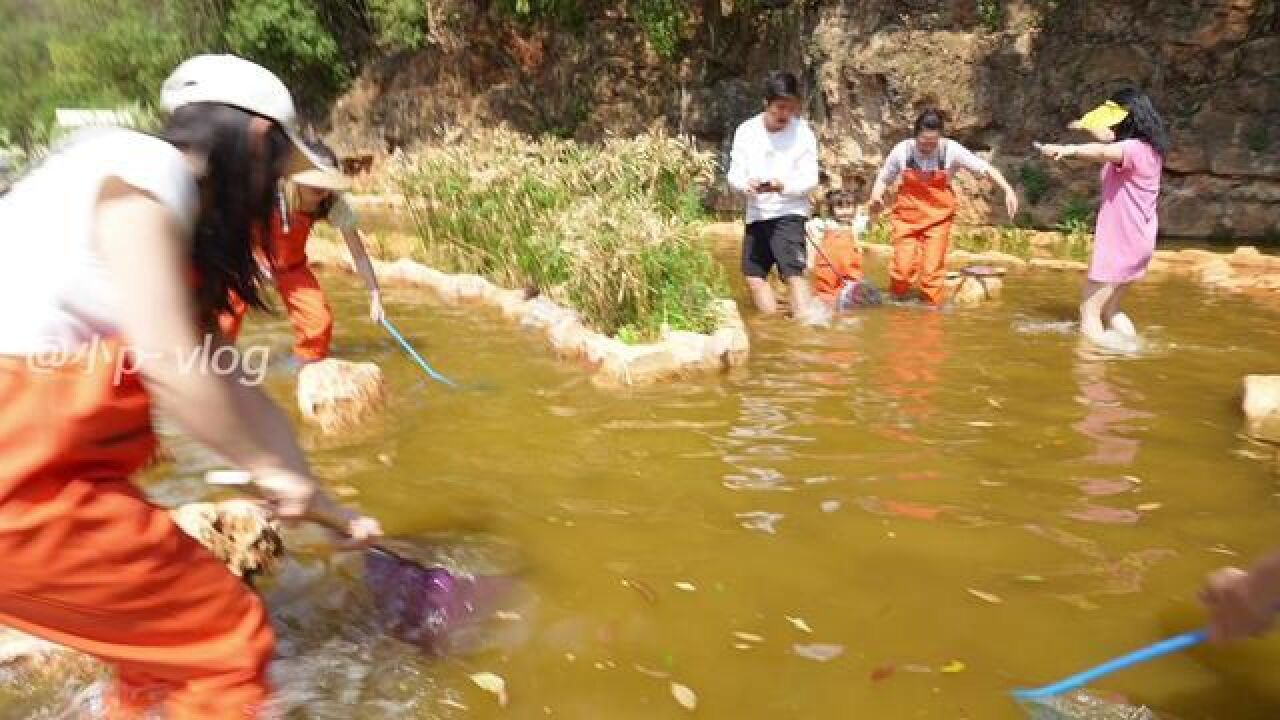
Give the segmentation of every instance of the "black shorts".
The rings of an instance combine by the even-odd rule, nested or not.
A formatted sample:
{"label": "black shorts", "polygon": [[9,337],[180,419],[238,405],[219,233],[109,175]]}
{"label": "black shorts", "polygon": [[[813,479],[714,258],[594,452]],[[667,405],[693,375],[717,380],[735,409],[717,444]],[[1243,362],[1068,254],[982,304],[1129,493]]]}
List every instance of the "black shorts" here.
{"label": "black shorts", "polygon": [[765,278],[775,265],[780,275],[784,279],[803,276],[806,270],[805,231],[806,217],[799,215],[789,215],[748,224],[745,230],[742,259],[742,271],[745,276],[753,278]]}

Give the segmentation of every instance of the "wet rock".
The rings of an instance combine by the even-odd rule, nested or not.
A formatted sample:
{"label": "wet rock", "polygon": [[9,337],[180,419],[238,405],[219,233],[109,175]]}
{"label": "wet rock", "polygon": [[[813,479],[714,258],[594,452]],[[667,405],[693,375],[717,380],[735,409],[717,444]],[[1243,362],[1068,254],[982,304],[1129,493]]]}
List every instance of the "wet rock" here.
{"label": "wet rock", "polygon": [[1003,285],[1002,279],[997,277],[977,277],[961,275],[946,278],[945,289],[950,302],[958,306],[965,307],[975,306],[996,300],[1001,296]]}
{"label": "wet rock", "polygon": [[557,354],[562,357],[573,359],[580,357],[585,353],[584,347],[590,331],[586,328],[574,317],[564,317],[549,327],[547,331],[548,337]]}
{"label": "wet rock", "polygon": [[493,301],[507,319],[518,320],[523,316],[528,300],[525,292],[517,290],[500,289],[494,294]]}
{"label": "wet rock", "polygon": [[1214,285],[1220,285],[1233,276],[1233,269],[1226,259],[1217,256],[1196,265],[1193,271],[1196,279],[1205,284]]}
{"label": "wet rock", "polygon": [[1087,270],[1088,266],[1085,262],[1047,258],[1033,258],[1028,264],[1034,268],[1077,272]]}
{"label": "wet rock", "polygon": [[621,386],[644,385],[678,376],[682,373],[682,367],[670,350],[662,345],[627,346],[620,343],[605,357],[600,369],[593,378],[599,385],[616,387]]}
{"label": "wet rock", "polygon": [[1249,375],[1244,378],[1243,384],[1244,392],[1242,408],[1246,418],[1247,432],[1253,437],[1271,442],[1280,443],[1280,375]]}
{"label": "wet rock", "polygon": [[284,547],[278,524],[261,505],[247,500],[237,499],[214,503],[191,503],[171,510],[170,514],[176,524],[187,534],[202,544],[235,575],[251,582],[256,576],[273,574],[284,554]]}
{"label": "wet rock", "polygon": [[686,331],[669,331],[663,334],[663,344],[672,355],[678,364],[685,367],[705,369],[714,369],[720,366],[720,361],[716,354],[713,340],[710,336]]}
{"label": "wet rock", "polygon": [[380,367],[371,363],[353,363],[331,358],[304,366],[299,374],[297,392],[298,407],[307,420],[316,424],[327,434],[342,432],[361,425],[380,411],[385,399],[384,380]]}

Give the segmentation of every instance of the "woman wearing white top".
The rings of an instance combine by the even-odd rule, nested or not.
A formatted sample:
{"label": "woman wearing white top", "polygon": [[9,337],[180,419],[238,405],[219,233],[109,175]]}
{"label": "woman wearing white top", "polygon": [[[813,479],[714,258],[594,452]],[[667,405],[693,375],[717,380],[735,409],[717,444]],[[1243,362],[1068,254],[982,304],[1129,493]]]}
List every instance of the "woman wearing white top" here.
{"label": "woman wearing white top", "polygon": [[1006,209],[1011,220],[1019,208],[1016,194],[999,170],[974,154],[958,142],[942,136],[944,124],[941,114],[935,109],[926,109],[916,119],[913,138],[900,142],[890,153],[876,179],[868,206],[873,220],[883,209],[886,189],[901,177],[891,215],[894,256],[890,269],[890,293],[901,300],[916,283],[925,302],[936,306],[942,303],[949,237],[957,206],[957,199],[950,180],[962,168],[975,175],[991,178],[1003,191]]}
{"label": "woman wearing white top", "polygon": [[70,141],[0,199],[0,299],[10,310],[0,315],[0,558],[0,623],[91,654],[115,669],[116,684],[107,701],[109,718],[133,718],[160,703],[169,718],[215,720],[258,716],[268,695],[265,669],[275,643],[261,601],[128,481],[155,449],[149,406],[153,400],[195,438],[250,473],[282,517],[318,520],[362,541],[382,533],[376,521],[343,508],[318,486],[283,413],[239,371],[221,372],[209,362],[192,362],[232,293],[260,307],[261,278],[251,250],[251,237],[266,226],[281,175],[312,165],[291,128],[295,118],[291,96],[274,74],[233,56],[200,56],[183,63],[163,86],[161,100],[170,117],[160,138],[120,129],[91,132]]}

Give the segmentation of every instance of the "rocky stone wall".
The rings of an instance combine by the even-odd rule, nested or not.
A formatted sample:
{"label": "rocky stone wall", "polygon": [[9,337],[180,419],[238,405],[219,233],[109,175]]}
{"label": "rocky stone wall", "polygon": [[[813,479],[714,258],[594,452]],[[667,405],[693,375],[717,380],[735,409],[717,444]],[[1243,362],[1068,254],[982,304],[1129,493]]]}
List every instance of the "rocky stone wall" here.
{"label": "rocky stone wall", "polygon": [[[876,167],[892,144],[906,136],[917,109],[934,103],[950,114],[953,136],[994,159],[1027,198],[1027,221],[1043,229],[1062,221],[1065,208],[1096,203],[1097,168],[1084,165],[1048,166],[1032,155],[1031,140],[1067,138],[1066,124],[1123,82],[1146,87],[1173,130],[1174,150],[1168,159],[1161,213],[1164,232],[1172,237],[1261,239],[1280,236],[1280,18],[1276,0],[832,0],[691,0],[683,40],[674,58],[657,57],[623,3],[594,2],[586,27],[576,30],[516,23],[484,2],[451,3],[448,27],[433,28],[434,43],[419,53],[382,59],[365,69],[353,89],[332,108],[330,136],[347,152],[379,156],[416,142],[440,140],[460,128],[506,123],[531,132],[554,132],[591,140],[607,133],[632,134],[660,124],[726,151],[735,126],[759,108],[759,79],[773,66],[794,69],[808,81],[808,115],[820,132],[823,165],[838,184],[865,192]],[[989,189],[966,181],[962,221],[1004,221]]]}

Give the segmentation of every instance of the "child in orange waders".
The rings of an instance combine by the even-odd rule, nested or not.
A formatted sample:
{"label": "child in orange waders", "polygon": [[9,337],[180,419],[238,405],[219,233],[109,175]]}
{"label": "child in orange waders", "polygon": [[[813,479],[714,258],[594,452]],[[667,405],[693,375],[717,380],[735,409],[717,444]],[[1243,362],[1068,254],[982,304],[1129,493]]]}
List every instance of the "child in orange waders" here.
{"label": "child in orange waders", "polygon": [[[341,192],[350,186],[349,180],[338,170],[336,156],[326,145],[312,141],[309,146],[313,154],[324,161],[325,169],[305,171],[290,178],[294,190],[287,223],[279,211],[273,213],[261,260],[267,267],[285,306],[294,336],[294,355],[301,362],[319,361],[329,356],[333,330],[333,314],[317,279],[307,264],[306,245],[314,224],[324,218],[343,235],[356,267],[370,292],[370,319],[379,324],[384,317],[379,288],[358,225],[358,219]],[[236,297],[232,299],[232,311],[218,318],[223,336],[234,343],[237,338],[248,307]]]}
{"label": "child in orange waders", "polygon": [[1007,211],[1011,219],[1016,215],[1018,206],[1016,193],[997,169],[952,139],[941,137],[945,122],[936,109],[926,109],[916,119],[914,138],[900,142],[891,152],[877,177],[869,203],[872,219],[876,218],[884,207],[883,197],[888,187],[901,176],[901,181],[891,213],[894,254],[890,269],[890,293],[897,299],[902,299],[917,285],[925,303],[936,306],[943,302],[946,257],[949,247],[949,237],[958,204],[952,186],[952,177],[961,168],[979,176],[990,177],[1002,190]]}
{"label": "child in orange waders", "polygon": [[[0,237],[41,240],[0,243],[0,302],[19,310],[0,315],[0,623],[92,655],[115,670],[115,685],[103,704],[112,720],[140,718],[159,704],[169,720],[239,720],[266,715],[269,695],[265,672],[275,642],[261,601],[129,481],[155,448],[150,409],[152,397],[188,434],[251,473],[282,517],[315,519],[362,540],[381,534],[376,522],[342,508],[316,484],[285,417],[241,370],[198,355],[202,346],[193,317],[209,328],[232,292],[258,306],[258,277],[249,238],[267,219],[280,172],[309,162],[286,129],[295,120],[291,96],[274,74],[234,56],[200,56],[183,63],[165,83],[160,98],[170,116],[161,138],[116,128],[80,134],[50,156],[0,200]],[[188,277],[200,277],[198,297],[193,298]]]}
{"label": "child in orange waders", "polygon": [[843,191],[832,191],[827,194],[826,203],[833,218],[812,220],[807,228],[811,249],[812,285],[815,298],[836,312],[844,312],[860,306],[881,304],[879,291],[864,278],[861,250],[858,239],[866,220],[865,216],[858,216],[853,194]]}

